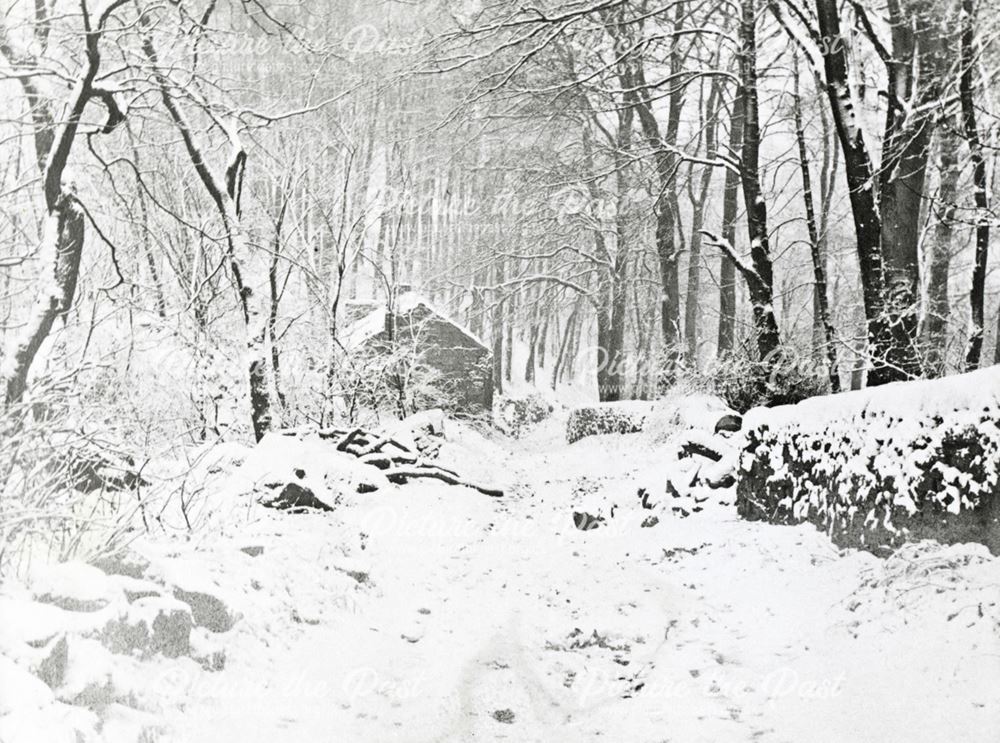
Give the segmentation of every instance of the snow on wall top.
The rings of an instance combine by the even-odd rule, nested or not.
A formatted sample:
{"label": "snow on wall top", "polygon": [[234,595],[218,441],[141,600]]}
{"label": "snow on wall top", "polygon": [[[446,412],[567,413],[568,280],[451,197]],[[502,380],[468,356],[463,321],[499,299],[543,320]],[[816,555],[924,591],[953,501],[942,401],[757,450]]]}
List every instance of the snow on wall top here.
{"label": "snow on wall top", "polygon": [[779,406],[772,408],[755,408],[749,411],[744,418],[746,430],[762,424],[777,426],[792,423],[821,426],[834,419],[841,419],[865,413],[884,413],[897,416],[922,415],[935,415],[960,409],[969,409],[996,403],[1000,398],[1000,364],[980,370],[939,379],[898,382],[867,389],[812,398],[794,405]]}

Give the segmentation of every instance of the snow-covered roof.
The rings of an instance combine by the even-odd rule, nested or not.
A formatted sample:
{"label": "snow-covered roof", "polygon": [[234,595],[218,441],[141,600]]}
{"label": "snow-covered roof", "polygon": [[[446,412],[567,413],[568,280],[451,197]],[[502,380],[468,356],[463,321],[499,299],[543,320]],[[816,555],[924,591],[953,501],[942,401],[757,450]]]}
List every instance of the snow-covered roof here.
{"label": "snow-covered roof", "polygon": [[[386,323],[387,305],[381,302],[368,313],[349,326],[343,336],[342,341],[346,349],[355,349],[385,330]],[[447,321],[470,339],[484,348],[489,348],[484,341],[470,329],[456,320],[448,313],[438,308],[425,297],[414,291],[409,291],[398,295],[394,312],[398,315],[407,315],[422,306],[431,313]]]}

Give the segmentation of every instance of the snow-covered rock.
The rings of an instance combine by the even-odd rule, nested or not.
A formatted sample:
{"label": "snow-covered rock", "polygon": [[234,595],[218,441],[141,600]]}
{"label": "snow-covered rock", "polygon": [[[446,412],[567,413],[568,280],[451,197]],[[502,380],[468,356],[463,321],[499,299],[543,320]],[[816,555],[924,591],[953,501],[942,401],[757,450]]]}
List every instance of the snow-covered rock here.
{"label": "snow-covered rock", "polygon": [[47,565],[33,574],[30,586],[38,601],[54,605],[69,611],[93,612],[103,608],[117,599],[121,599],[123,594],[106,573],[96,567],[75,561]]}
{"label": "snow-covered rock", "polygon": [[160,653],[169,658],[175,658],[190,653],[190,633],[193,626],[192,612],[188,604],[173,598],[161,597],[149,597],[135,601],[126,612],[107,623],[102,630],[100,637],[105,646],[113,652],[127,655],[135,653],[144,656]]}

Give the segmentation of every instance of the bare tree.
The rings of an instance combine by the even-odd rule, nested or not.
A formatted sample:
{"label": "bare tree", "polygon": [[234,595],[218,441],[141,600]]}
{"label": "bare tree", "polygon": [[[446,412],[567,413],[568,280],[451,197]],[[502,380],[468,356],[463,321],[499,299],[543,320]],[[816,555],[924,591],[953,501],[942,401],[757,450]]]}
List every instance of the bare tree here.
{"label": "bare tree", "polygon": [[[4,21],[0,18],[0,51],[21,87],[30,109],[36,159],[40,174],[46,213],[40,247],[46,275],[23,330],[6,351],[1,374],[5,407],[20,401],[26,389],[29,372],[56,319],[71,310],[76,291],[84,243],[86,222],[92,219],[72,180],[65,177],[70,157],[78,138],[88,104],[95,101],[107,108],[107,121],[98,131],[110,134],[125,118],[116,98],[116,92],[98,82],[102,59],[102,46],[110,20],[126,0],[117,0],[107,5],[94,18],[86,0],[80,0],[80,37],[83,43],[79,68],[72,76],[73,85],[60,104],[43,93],[38,80],[47,65],[34,53],[17,48]],[[35,6],[33,35],[42,53],[48,51],[53,21],[48,4],[39,2]],[[59,65],[54,58],[46,64]]]}

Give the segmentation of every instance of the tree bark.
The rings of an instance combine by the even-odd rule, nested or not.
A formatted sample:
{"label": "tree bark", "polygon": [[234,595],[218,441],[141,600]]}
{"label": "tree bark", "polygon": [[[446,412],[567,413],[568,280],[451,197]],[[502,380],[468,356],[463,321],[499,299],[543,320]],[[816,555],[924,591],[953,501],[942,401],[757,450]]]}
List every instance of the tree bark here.
{"label": "tree bark", "polygon": [[245,356],[251,413],[251,422],[256,441],[260,441],[272,425],[273,412],[267,381],[267,372],[270,362],[266,347],[267,319],[259,304],[263,297],[257,298],[245,281],[240,256],[247,251],[246,235],[241,223],[242,190],[246,163],[246,153],[240,142],[235,127],[227,131],[232,150],[226,170],[221,178],[210,170],[203,154],[194,139],[193,130],[171,93],[171,83],[162,70],[152,40],[148,17],[142,16],[139,21],[143,32],[143,49],[158,87],[161,99],[172,121],[180,134],[190,161],[219,214],[225,233],[227,255],[241,311],[245,334]]}
{"label": "tree bark", "polygon": [[751,260],[756,277],[748,282],[760,361],[775,361],[780,344],[779,334],[773,306],[773,270],[769,249],[766,206],[759,180],[759,148],[760,140],[756,59],[756,0],[741,0],[742,11],[740,37],[742,49],[740,56],[741,82],[744,98],[744,117],[742,163],[741,172],[751,252]]}
{"label": "tree bark", "polygon": [[816,6],[826,78],[827,93],[844,156],[845,170],[856,236],[871,365],[868,377],[869,387],[908,378],[912,354],[912,339],[907,337],[901,324],[892,322],[887,313],[885,274],[881,242],[881,221],[875,193],[875,175],[852,94],[846,50],[846,39],[842,34],[837,0],[816,0]]}
{"label": "tree bark", "polygon": [[[676,144],[683,101],[684,84],[678,80],[681,67],[680,45],[674,44],[671,51],[669,65],[671,80],[668,96],[667,125],[661,136],[660,127],[655,115],[641,56],[634,59],[629,74],[631,84],[627,86],[645,138],[654,154],[659,185],[659,193],[656,205],[656,223],[655,238],[662,286],[661,305],[661,329],[667,360],[663,377],[669,381],[674,376],[680,349],[680,310],[678,256],[679,252],[676,242],[676,175],[678,159],[673,149]],[[675,7],[674,23],[678,28],[684,16],[684,2],[678,2]]]}
{"label": "tree bark", "polygon": [[[701,253],[702,229],[704,221],[704,213],[715,166],[703,165],[700,182],[697,191],[692,193],[692,218],[690,235],[685,312],[685,332],[687,364],[693,369],[697,368],[697,356],[699,336]],[[703,122],[705,141],[705,159],[714,160],[717,156],[717,127],[721,107],[719,103],[722,93],[722,77],[713,77],[706,105]]]}
{"label": "tree bark", "polygon": [[916,340],[917,336],[919,296],[919,254],[920,212],[924,197],[924,186],[935,114],[931,106],[939,94],[944,49],[943,38],[939,30],[940,3],[935,0],[906,0],[888,4],[892,42],[891,57],[884,59],[888,76],[888,105],[879,184],[881,224],[881,243],[884,263],[889,321],[899,341],[895,362],[908,377],[919,377],[922,372]]}
{"label": "tree bark", "polygon": [[[18,80],[31,109],[35,153],[41,177],[46,213],[42,239],[41,253],[47,266],[40,290],[23,329],[6,350],[0,370],[4,407],[8,408],[22,401],[31,368],[56,319],[70,311],[74,300],[84,242],[86,213],[72,186],[65,183],[63,177],[85,109],[90,101],[97,100],[105,106],[108,116],[101,133],[110,133],[125,119],[112,94],[95,84],[101,63],[99,45],[110,16],[125,0],[118,0],[106,6],[93,26],[88,25],[84,36],[86,61],[69,99],[57,122],[50,103],[42,97],[31,74],[36,66],[34,58],[15,49],[0,20],[0,54],[18,74]],[[47,32],[49,20],[48,13],[43,10],[36,15],[36,33]]]}
{"label": "tree bark", "polygon": [[940,182],[937,201],[937,221],[928,259],[927,302],[924,326],[925,370],[928,375],[935,377],[944,375],[946,368],[947,333],[950,311],[949,287],[950,259],[952,248],[959,171],[957,158],[958,140],[951,126],[945,125],[940,131],[938,150],[938,169]]}
{"label": "tree bark", "polygon": [[823,347],[828,363],[828,375],[832,392],[840,392],[840,384],[836,351],[834,344],[834,330],[830,317],[827,293],[827,281],[825,260],[820,251],[820,239],[814,204],[810,170],[801,103],[798,58],[796,54],[793,63],[793,112],[803,189],[803,198],[814,278],[814,308],[818,313],[818,320],[824,331]]}
{"label": "tree bark", "polygon": [[976,246],[970,298],[972,324],[965,362],[966,370],[976,369],[980,363],[982,352],[984,329],[985,284],[990,234],[988,189],[986,165],[979,134],[975,110],[973,70],[975,63],[974,37],[975,17],[974,0],[962,0],[962,26],[960,48],[961,63],[960,96],[964,131],[969,144],[970,156],[973,166],[973,182],[976,211]]}
{"label": "tree bark", "polygon": [[[720,310],[717,345],[720,358],[735,350],[735,328],[737,296],[736,291],[736,271],[735,262],[724,252],[720,252],[719,306]],[[725,178],[723,199],[722,240],[735,247],[740,177],[739,171],[732,168],[727,168]],[[730,119],[729,146],[729,156],[738,160],[741,158],[743,134],[743,93],[741,87],[735,92]]]}

